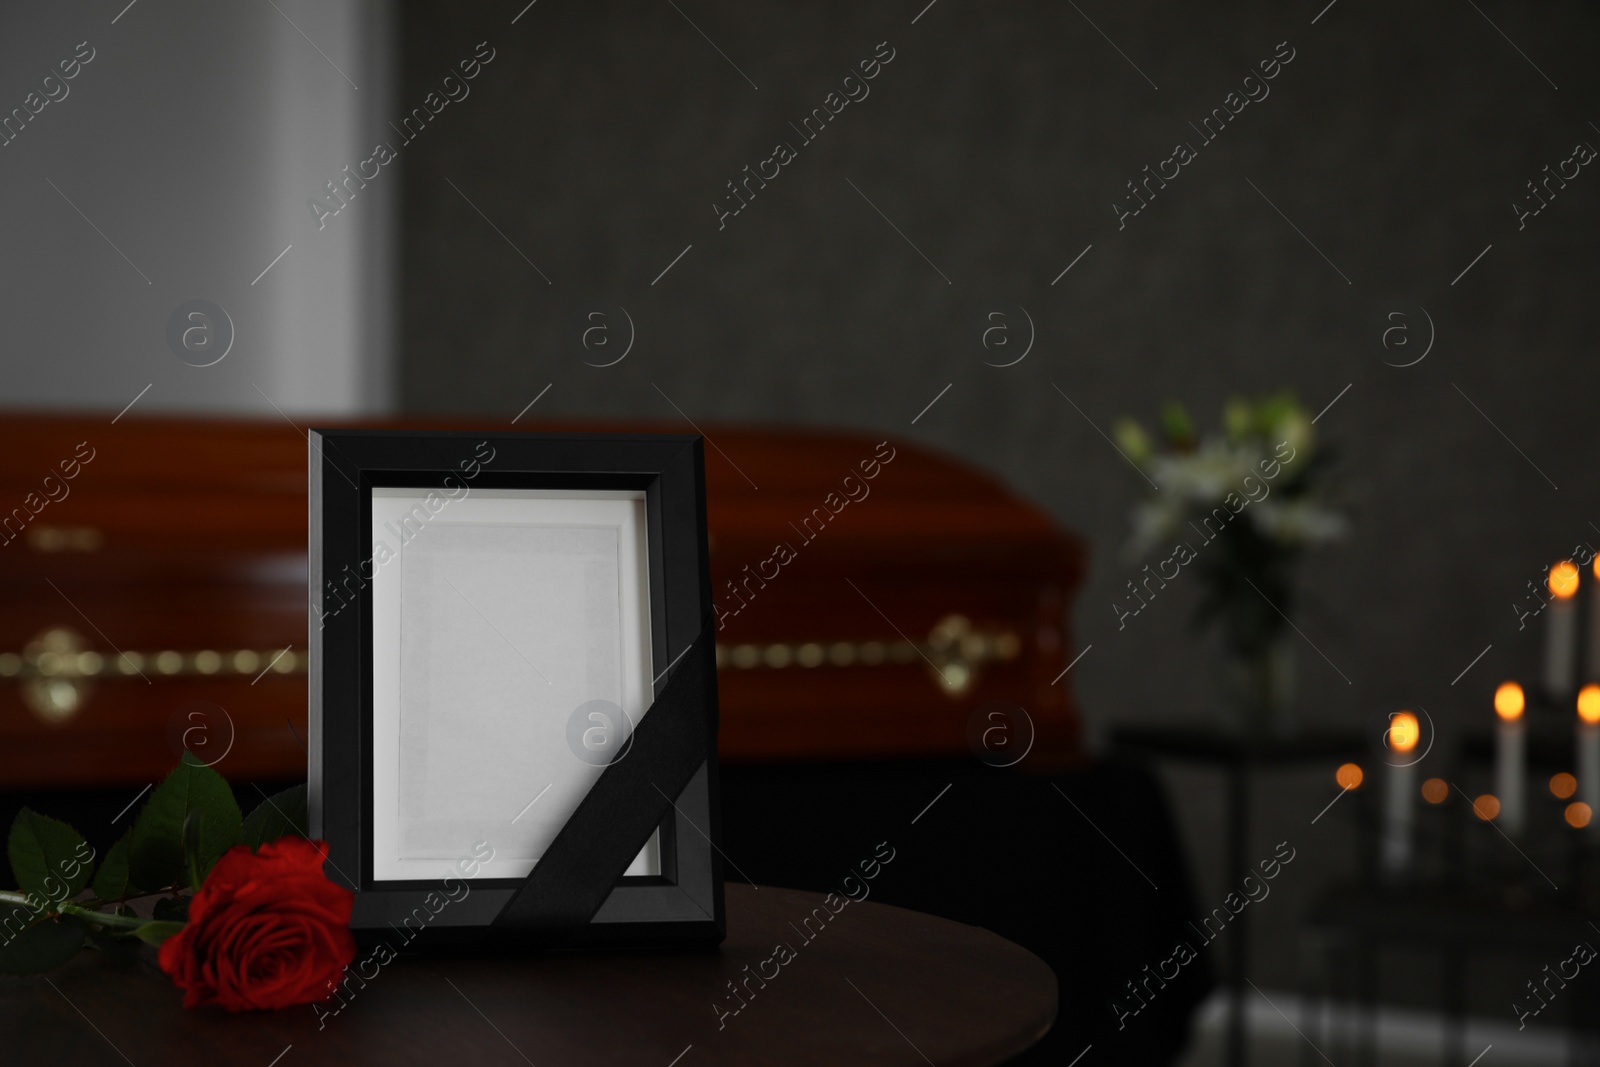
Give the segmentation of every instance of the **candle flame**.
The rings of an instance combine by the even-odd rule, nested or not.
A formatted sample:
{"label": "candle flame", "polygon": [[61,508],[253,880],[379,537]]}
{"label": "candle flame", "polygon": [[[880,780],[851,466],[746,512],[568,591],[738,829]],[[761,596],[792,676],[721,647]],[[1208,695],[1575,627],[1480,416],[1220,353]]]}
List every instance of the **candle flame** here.
{"label": "candle flame", "polygon": [[1559,599],[1571,598],[1577,591],[1579,580],[1579,569],[1569,560],[1563,560],[1551,566],[1547,580],[1547,585],[1551,593]]}
{"label": "candle flame", "polygon": [[1523,689],[1518,683],[1508,681],[1500,685],[1495,692],[1494,705],[1496,713],[1503,719],[1508,721],[1517,719],[1522,715],[1525,707],[1525,698]]}
{"label": "candle flame", "polygon": [[1577,711],[1583,722],[1591,725],[1600,723],[1600,686],[1592,683],[1583,687],[1580,691],[1577,698]]}
{"label": "candle flame", "polygon": [[1388,733],[1388,741],[1391,748],[1401,753],[1410,752],[1416,745],[1420,737],[1420,726],[1417,717],[1409,711],[1401,711],[1391,717]]}

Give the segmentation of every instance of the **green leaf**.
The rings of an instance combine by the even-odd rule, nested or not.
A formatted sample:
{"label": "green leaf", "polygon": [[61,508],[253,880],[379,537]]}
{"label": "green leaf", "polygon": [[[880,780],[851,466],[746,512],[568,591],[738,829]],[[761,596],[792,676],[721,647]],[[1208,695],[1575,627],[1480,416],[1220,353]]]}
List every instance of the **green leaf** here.
{"label": "green leaf", "polygon": [[34,974],[50,970],[67,962],[83,944],[86,933],[82,927],[53,919],[46,919],[28,927],[38,915],[26,908],[13,907],[0,910],[0,973],[19,975]]}
{"label": "green leaf", "polygon": [[156,901],[153,910],[153,917],[158,920],[183,922],[187,920],[190,897],[180,897],[163,898]]}
{"label": "green leaf", "polygon": [[285,836],[308,837],[307,785],[302,783],[265,799],[244,821],[243,840],[254,849]]}
{"label": "green leaf", "polygon": [[1192,421],[1187,411],[1180,402],[1170,401],[1161,406],[1160,419],[1164,431],[1170,443],[1176,446],[1183,447],[1194,442],[1195,435]]}
{"label": "green leaf", "polygon": [[240,842],[242,820],[239,808],[225,779],[186,750],[179,765],[152,792],[132,828],[128,849],[128,876],[132,883],[147,889],[158,889],[180,882],[185,876],[184,830],[186,822],[193,813],[202,816],[197,849],[198,873],[202,880],[224,851]]}
{"label": "green leaf", "polygon": [[195,893],[201,889],[202,877],[200,871],[202,842],[201,831],[204,821],[203,812],[193,811],[185,818],[182,829],[182,844],[185,869],[188,874],[190,887]]}
{"label": "green leaf", "polygon": [[78,832],[64,822],[43,816],[24,807],[18,814],[12,826],[8,846],[11,867],[19,889],[57,903],[75,896],[88,884],[92,870],[93,851]]}
{"label": "green leaf", "polygon": [[133,832],[131,827],[106,853],[93,880],[93,891],[100,900],[116,900],[139,895],[139,890],[128,880],[129,844]]}
{"label": "green leaf", "polygon": [[181,922],[165,921],[150,921],[132,931],[132,935],[140,940],[152,945],[158,946],[169,937],[181,931],[185,924]]}
{"label": "green leaf", "polygon": [[1131,461],[1137,466],[1142,467],[1154,457],[1155,451],[1154,445],[1140,424],[1132,418],[1124,417],[1115,424],[1113,434],[1118,444]]}

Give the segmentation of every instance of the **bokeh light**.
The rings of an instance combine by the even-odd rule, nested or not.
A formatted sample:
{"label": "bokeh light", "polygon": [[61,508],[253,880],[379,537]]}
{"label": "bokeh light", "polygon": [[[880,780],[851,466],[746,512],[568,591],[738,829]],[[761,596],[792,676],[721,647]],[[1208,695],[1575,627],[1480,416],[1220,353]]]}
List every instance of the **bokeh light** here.
{"label": "bokeh light", "polygon": [[1513,720],[1521,716],[1525,707],[1525,697],[1522,687],[1514,682],[1508,681],[1501,684],[1495,692],[1494,705],[1496,712],[1502,719]]}
{"label": "bokeh light", "polygon": [[1585,723],[1592,724],[1600,723],[1600,686],[1592,683],[1583,687],[1580,691],[1577,698],[1577,709],[1580,717]]}
{"label": "bokeh light", "polygon": [[1408,711],[1401,711],[1391,717],[1387,737],[1390,748],[1402,753],[1409,752],[1416,746],[1420,737],[1420,725],[1416,716]]}
{"label": "bokeh light", "polygon": [[1550,592],[1559,599],[1568,599],[1576,593],[1579,582],[1579,569],[1569,560],[1564,560],[1551,566],[1547,582]]}

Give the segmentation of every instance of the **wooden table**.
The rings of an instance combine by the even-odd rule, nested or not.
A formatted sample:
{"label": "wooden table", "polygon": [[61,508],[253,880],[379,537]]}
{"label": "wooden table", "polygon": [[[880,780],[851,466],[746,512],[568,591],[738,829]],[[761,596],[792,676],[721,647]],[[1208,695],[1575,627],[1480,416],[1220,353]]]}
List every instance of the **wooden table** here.
{"label": "wooden table", "polygon": [[[823,901],[817,894],[733,884],[725,889],[729,935],[720,949],[683,953],[552,955],[514,959],[420,957],[395,960],[355,993],[340,1013],[319,1021],[311,1007],[233,1016],[213,1009],[186,1012],[148,950],[137,965],[120,968],[90,952],[50,976],[0,980],[0,1061],[20,1064],[125,1067],[371,1065],[643,1065],[689,1067],[711,1064],[994,1064],[1027,1048],[1048,1032],[1057,1010],[1056,977],[1038,957],[985,930],[871,902],[850,903],[824,925],[813,919],[810,940],[797,928]],[[793,949],[788,962],[765,964],[768,980],[750,979],[738,1014],[718,1015],[737,1007],[726,983],[744,983],[782,942]]]}

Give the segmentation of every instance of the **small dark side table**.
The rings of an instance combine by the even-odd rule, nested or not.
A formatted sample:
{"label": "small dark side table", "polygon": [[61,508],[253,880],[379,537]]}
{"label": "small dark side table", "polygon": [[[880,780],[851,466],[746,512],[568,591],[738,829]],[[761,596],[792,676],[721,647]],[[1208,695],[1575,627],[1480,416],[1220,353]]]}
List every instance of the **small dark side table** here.
{"label": "small dark side table", "polygon": [[[1466,1047],[1467,981],[1474,959],[1495,953],[1556,963],[1569,955],[1576,942],[1600,943],[1593,931],[1594,916],[1569,901],[1510,900],[1492,891],[1470,892],[1458,883],[1387,888],[1367,885],[1342,886],[1324,895],[1306,918],[1305,933],[1312,950],[1306,976],[1316,976],[1315,987],[1306,991],[1308,1008],[1301,1024],[1310,1046],[1330,1050],[1316,1005],[1337,990],[1338,956],[1353,964],[1358,986],[1356,999],[1365,1017],[1353,1062],[1369,1066],[1378,1062],[1374,1020],[1380,950],[1410,950],[1439,959],[1446,1023],[1442,1064],[1463,1067],[1482,1051]],[[1594,1010],[1600,983],[1584,968],[1569,990],[1562,981],[1554,1013],[1524,1023],[1545,1029],[1565,1027],[1571,1064],[1597,1063],[1600,1022]],[[1534,1007],[1541,1003],[1516,986],[1517,976],[1537,980],[1547,976],[1529,963],[1526,974],[1507,972],[1503,985],[1515,994],[1500,1019],[1515,1022],[1517,998]],[[1315,1061],[1309,1052],[1301,1062]]]}
{"label": "small dark side table", "polygon": [[[1364,738],[1355,733],[1306,731],[1287,736],[1246,737],[1231,732],[1194,728],[1121,728],[1112,734],[1113,750],[1118,756],[1192,763],[1218,768],[1227,775],[1228,791],[1226,832],[1228,869],[1233,872],[1247,872],[1253,863],[1248,855],[1251,776],[1258,771],[1358,758],[1368,751]],[[1227,982],[1231,996],[1226,1063],[1233,1067],[1243,1067],[1247,1062],[1244,997],[1249,940],[1249,909],[1244,909],[1228,927],[1231,941]]]}

